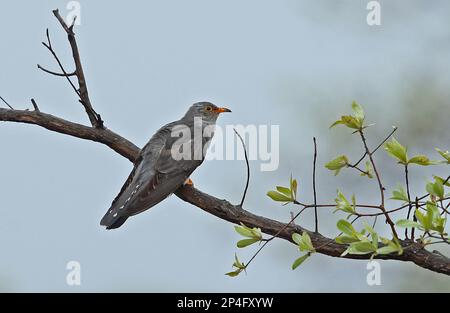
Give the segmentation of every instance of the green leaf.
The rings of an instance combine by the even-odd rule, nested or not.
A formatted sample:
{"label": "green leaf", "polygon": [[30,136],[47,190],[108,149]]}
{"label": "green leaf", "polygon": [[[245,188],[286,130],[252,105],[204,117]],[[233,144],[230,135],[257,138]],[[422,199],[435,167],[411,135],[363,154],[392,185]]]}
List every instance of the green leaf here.
{"label": "green leaf", "polygon": [[370,233],[372,240],[372,247],[373,245],[376,249],[378,246],[378,235],[376,231],[368,224],[365,222],[363,222],[365,230],[367,230],[368,233]]}
{"label": "green leaf", "polygon": [[272,200],[280,202],[291,202],[292,200],[291,198],[287,196],[276,191],[269,191],[267,194]]}
{"label": "green leaf", "polygon": [[309,235],[305,230],[302,235],[302,245],[300,245],[300,248],[303,250],[312,251],[310,252],[315,252],[315,250],[312,243],[311,239]]}
{"label": "green leaf", "polygon": [[352,214],[352,215],[355,214],[356,210],[356,199],[354,195],[352,195],[352,204],[348,201],[344,195],[338,190],[338,194],[336,198],[335,197],[336,206],[336,210],[333,211],[333,213],[337,211],[341,211]]}
{"label": "green leaf", "polygon": [[351,223],[345,220],[342,220],[342,219],[337,222],[337,228],[343,233],[354,238],[356,231]]}
{"label": "green leaf", "polygon": [[363,109],[359,104],[354,101],[353,101],[352,105],[353,113],[354,113],[354,117],[361,122],[361,126],[365,118]]}
{"label": "green leaf", "polygon": [[355,129],[361,129],[362,127],[362,123],[356,118],[352,116],[341,116],[341,119],[333,123],[330,127],[331,128],[337,125],[341,125],[340,124],[347,126],[348,128]]}
{"label": "green leaf", "polygon": [[242,271],[243,270],[239,270],[238,268],[238,270],[226,273],[225,275],[232,277],[235,277],[239,275]]}
{"label": "green leaf", "polygon": [[431,161],[427,156],[423,155],[417,155],[419,156],[415,156],[408,161],[408,164],[415,164],[423,166],[435,165],[439,163],[438,161]]}
{"label": "green leaf", "polygon": [[398,163],[407,164],[408,160],[406,147],[402,146],[393,136],[391,140],[385,144],[385,150],[393,157],[395,158],[400,162]]}
{"label": "green leaf", "polygon": [[409,202],[406,190],[401,185],[397,185],[397,188],[394,190],[393,190],[391,199],[396,200],[404,201],[405,202]]}
{"label": "green leaf", "polygon": [[237,268],[242,270],[245,269],[246,266],[242,263],[240,261],[237,256],[237,254],[235,254],[235,263],[234,261],[233,266]]}
{"label": "green leaf", "polygon": [[429,194],[438,197],[439,199],[443,199],[444,197],[444,191],[443,182],[437,179],[436,178],[434,183],[432,183],[430,182],[426,184],[426,189]]}
{"label": "green leaf", "polygon": [[444,151],[437,148],[436,147],[436,151],[445,159],[447,164],[450,164],[450,152],[448,151]]}
{"label": "green leaf", "polygon": [[287,188],[288,187],[276,186],[277,191],[287,196],[287,197],[291,198],[291,189]]}
{"label": "green leaf", "polygon": [[296,199],[297,195],[297,193],[298,183],[296,179],[292,179],[294,180],[291,180],[291,190],[293,194],[293,198]]}
{"label": "green leaf", "polygon": [[345,167],[349,164],[348,159],[345,155],[342,155],[325,164],[325,167],[330,170],[335,171],[335,175],[337,175],[340,171],[341,169]]}
{"label": "green leaf", "polygon": [[398,252],[398,249],[396,247],[392,246],[387,245],[389,246],[384,246],[380,248],[377,249],[376,253],[379,254],[389,254],[394,252]]}
{"label": "green leaf", "polygon": [[292,236],[293,241],[299,246],[300,251],[304,251],[315,252],[311,239],[307,232],[303,232],[303,234],[301,235],[297,233],[293,233]]}
{"label": "green leaf", "polygon": [[448,181],[444,184],[445,180],[445,179],[439,176],[433,175],[435,176],[433,176],[435,180],[440,182],[441,184],[446,186],[449,187],[450,187],[450,180]]}
{"label": "green leaf", "polygon": [[377,249],[376,253],[379,254],[387,254],[395,252],[397,252],[399,256],[400,255],[403,253],[403,249],[398,239],[394,238],[392,239],[394,240],[390,240],[386,238],[381,237],[381,240],[385,246],[381,247],[382,248]]}
{"label": "green leaf", "polygon": [[245,237],[253,238],[254,237],[252,232],[251,231],[248,227],[234,226],[236,232]]}
{"label": "green leaf", "polygon": [[301,235],[297,233],[293,233],[292,236],[293,241],[298,245],[300,245],[301,239],[302,241],[302,237]]}
{"label": "green leaf", "polygon": [[335,238],[335,241],[340,244],[350,244],[354,242],[359,241],[357,238],[345,235],[342,235]]}
{"label": "green leaf", "polygon": [[416,222],[406,219],[400,219],[402,220],[398,220],[396,223],[397,226],[405,228],[411,228],[413,227],[418,228],[422,228],[420,224]]}
{"label": "green leaf", "polygon": [[237,247],[239,248],[243,248],[253,244],[260,241],[260,239],[256,238],[251,238],[247,239],[244,239],[237,242]]}
{"label": "green leaf", "polygon": [[415,214],[416,217],[418,221],[422,226],[425,230],[430,230],[432,225],[431,226],[431,221],[429,221],[427,216],[422,213],[419,209],[416,209]]}
{"label": "green leaf", "polygon": [[371,242],[367,241],[359,241],[357,242],[351,243],[349,247],[341,254],[341,256],[345,256],[347,254],[355,254],[360,255],[372,253],[376,252],[377,248],[373,246]]}
{"label": "green leaf", "polygon": [[296,259],[292,265],[292,270],[294,270],[306,260],[310,255],[309,253],[306,254]]}
{"label": "green leaf", "polygon": [[371,162],[370,161],[366,161],[365,166],[365,173],[361,173],[361,176],[366,176],[371,179],[374,177],[374,173]]}

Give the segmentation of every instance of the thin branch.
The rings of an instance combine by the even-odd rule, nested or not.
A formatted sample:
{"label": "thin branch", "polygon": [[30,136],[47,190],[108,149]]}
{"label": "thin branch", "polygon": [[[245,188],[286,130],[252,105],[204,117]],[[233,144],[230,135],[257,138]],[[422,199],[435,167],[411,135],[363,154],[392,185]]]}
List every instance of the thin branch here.
{"label": "thin branch", "polygon": [[392,231],[394,237],[398,239],[398,235],[395,228],[395,225],[386,211],[385,206],[385,197],[384,193],[385,189],[383,185],[382,184],[380,175],[378,171],[372,155],[373,152],[370,151],[367,144],[366,138],[365,138],[363,130],[359,130],[360,135],[365,149],[367,154],[368,155],[373,169],[376,176],[380,192],[381,199],[381,203],[380,208],[384,214],[386,218],[386,222],[389,224]]}
{"label": "thin branch", "polygon": [[[407,194],[409,206],[407,214],[407,219],[409,220],[412,209],[411,199],[410,192],[409,177],[408,168],[408,164],[405,164],[404,169],[405,167],[405,177]],[[408,238],[408,230],[406,227],[405,232],[405,237]],[[412,233],[412,230],[411,231]]]}
{"label": "thin branch", "polygon": [[[393,134],[397,131],[398,127],[394,126],[393,125],[393,129],[389,134],[372,152],[373,155]],[[350,166],[350,167],[354,167],[356,168],[364,159],[367,155],[367,151],[365,151],[365,153],[363,155],[357,162]]]}
{"label": "thin branch", "polygon": [[68,37],[68,40],[70,44],[75,65],[75,70],[76,76],[78,80],[79,88],[80,102],[84,107],[86,112],[93,127],[98,128],[104,128],[104,123],[100,116],[93,108],[89,97],[88,90],[78,47],[73,30],[73,24],[69,28],[59,13],[59,10],[55,9],[53,13],[60,23],[66,32]]}
{"label": "thin branch", "polygon": [[236,130],[237,129],[233,129],[236,134],[238,137],[242,145],[244,152],[245,159],[246,163],[247,175],[245,188],[243,193],[241,201],[239,205],[241,207],[243,206],[246,196],[249,185],[250,177],[250,169],[248,156],[245,143],[242,137]]}
{"label": "thin branch", "polygon": [[31,101],[32,104],[34,109],[36,112],[40,112],[39,108],[35,100],[32,98]]}
{"label": "thin branch", "polygon": [[0,98],[11,110],[15,110],[14,109],[4,98],[0,96]]}
{"label": "thin branch", "polygon": [[306,207],[302,209],[296,214],[296,215],[291,218],[292,219],[276,233],[271,237],[265,240],[264,242],[259,248],[253,255],[250,259],[245,266],[245,269],[247,269],[250,264],[256,257],[264,248],[269,242],[278,237],[278,235],[282,232],[293,223],[294,223],[295,219],[306,209]]}
{"label": "thin branch", "polygon": [[48,28],[46,31],[47,43],[43,42],[42,43],[49,51],[53,56],[64,75],[64,76],[67,80],[74,91],[77,95],[79,97],[81,97],[80,93],[78,89],[74,84],[70,78],[70,77],[62,64],[62,63],[54,50],[53,50],[49,33]]}
{"label": "thin branch", "polygon": [[315,216],[314,214],[315,220],[315,232],[318,233],[319,226],[318,225],[318,220],[317,201],[316,182],[316,173],[317,153],[317,146],[316,139],[317,138],[313,137],[314,148],[313,167],[313,179],[312,177],[313,185],[314,205],[314,210]]}
{"label": "thin branch", "polygon": [[38,64],[37,65],[38,69],[39,69],[47,73],[55,76],[66,77],[75,76],[76,74],[76,72],[74,71],[70,73],[58,73],[47,69]]}

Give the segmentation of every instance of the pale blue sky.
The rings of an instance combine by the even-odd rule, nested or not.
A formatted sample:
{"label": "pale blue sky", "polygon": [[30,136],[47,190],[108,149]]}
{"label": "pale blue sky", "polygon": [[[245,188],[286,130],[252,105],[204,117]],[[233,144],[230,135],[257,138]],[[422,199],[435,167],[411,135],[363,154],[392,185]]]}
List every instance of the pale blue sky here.
{"label": "pale blue sky", "polygon": [[[440,144],[448,150],[450,46],[449,1],[382,1],[382,26],[370,27],[366,24],[366,1],[296,1],[292,0],[276,1],[175,1],[81,1],[81,24],[76,30],[92,102],[109,127],[141,146],[161,125],[181,117],[191,103],[203,100],[230,107],[234,113],[221,117],[219,124],[280,124],[280,168],[275,172],[259,172],[259,161],[252,162],[252,181],[245,207],[252,212],[287,221],[290,208],[277,206],[265,196],[266,191],[286,181],[291,173],[300,180],[300,196],[310,200],[311,138],[317,135],[319,144],[319,201],[330,202],[338,188],[369,201],[377,201],[374,184],[348,172],[336,178],[322,168],[327,159],[345,152],[355,156],[361,151],[356,140],[343,130],[329,131],[328,126],[340,114],[348,111],[354,99],[363,104],[371,120],[377,123],[369,135],[373,143],[387,132],[393,124],[400,126],[398,137],[419,153]],[[131,170],[130,162],[100,145],[52,133],[36,127],[3,123],[0,127],[0,140],[2,144],[0,182],[0,247],[0,291],[264,291],[268,292],[450,290],[448,278],[407,264],[382,261],[382,286],[370,287],[366,284],[366,263],[316,255],[294,272],[289,267],[299,253],[289,242],[277,241],[267,247],[249,268],[248,274],[232,279],[222,275],[230,269],[236,251],[244,261],[251,256],[253,249],[238,250],[234,244],[239,238],[231,225],[173,197],[129,221],[117,231],[106,231],[99,226],[100,219]],[[31,108],[29,99],[35,97],[42,111],[87,124],[87,119],[75,96],[65,80],[42,73],[36,67],[37,63],[56,70],[54,61],[42,45],[48,26],[55,48],[70,71],[72,67],[68,42],[50,10],[58,7],[63,15],[67,1],[18,1],[0,4],[0,94],[17,108]],[[246,176],[243,161],[211,161],[204,164],[192,177],[197,187],[213,195],[238,203]],[[72,287],[65,284],[66,262],[78,260],[82,267],[82,286]],[[381,153],[379,159],[385,172],[386,186],[391,187],[402,178],[393,161]],[[324,232],[332,237],[337,217],[325,210],[321,214]],[[421,192],[424,181],[434,170],[412,172],[414,191]],[[298,222],[311,228],[311,214]]]}

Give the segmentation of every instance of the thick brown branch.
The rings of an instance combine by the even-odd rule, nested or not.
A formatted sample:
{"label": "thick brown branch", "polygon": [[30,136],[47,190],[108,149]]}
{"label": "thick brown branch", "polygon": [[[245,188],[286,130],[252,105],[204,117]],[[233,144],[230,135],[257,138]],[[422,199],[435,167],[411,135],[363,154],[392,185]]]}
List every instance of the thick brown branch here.
{"label": "thick brown branch", "polygon": [[[211,214],[228,221],[237,224],[241,222],[248,226],[261,228],[264,233],[275,236],[279,231],[278,237],[291,241],[292,233],[307,231],[319,253],[335,257],[339,257],[347,246],[335,243],[332,239],[325,237],[318,233],[312,232],[294,224],[287,226],[283,223],[250,213],[239,206],[231,204],[225,200],[221,200],[191,187],[183,187],[175,193],[179,198],[196,206]],[[140,149],[131,142],[110,130],[94,128],[71,122],[51,115],[36,111],[13,110],[0,108],[0,121],[6,121],[33,124],[43,127],[49,130],[79,138],[90,140],[101,143],[109,147],[132,162],[138,157]],[[401,241],[403,246],[409,246],[401,256],[394,254],[375,257],[382,259],[388,259],[413,262],[419,266],[443,274],[450,275],[450,259],[439,254],[430,252],[424,249],[418,244],[411,241]],[[345,255],[346,258],[369,260],[370,255]]]}
{"label": "thick brown branch", "polygon": [[139,148],[126,139],[115,133],[107,129],[102,129],[94,128],[71,122],[51,115],[37,111],[17,110],[12,110],[0,108],[0,121],[6,121],[33,124],[43,127],[49,130],[79,138],[90,140],[104,144],[128,159],[133,162],[137,157],[139,153]]}
{"label": "thick brown branch", "polygon": [[[314,247],[318,247],[317,252],[334,257],[339,257],[346,250],[347,246],[335,243],[332,239],[306,229],[300,226],[292,224],[286,228],[284,223],[253,214],[234,205],[225,200],[218,199],[189,186],[184,186],[177,191],[176,195],[183,200],[192,204],[220,218],[236,224],[243,223],[249,227],[258,227],[265,233],[271,235],[276,235],[284,226],[285,229],[277,235],[278,237],[293,242],[291,234],[295,232],[300,233],[307,231],[313,243]],[[407,247],[402,255],[393,254],[376,256],[377,259],[386,259],[412,262],[421,267],[437,272],[450,275],[450,259],[440,254],[430,252],[422,248],[420,244],[409,241],[401,241],[402,246]],[[351,255],[347,254],[344,258],[369,260],[371,255]]]}

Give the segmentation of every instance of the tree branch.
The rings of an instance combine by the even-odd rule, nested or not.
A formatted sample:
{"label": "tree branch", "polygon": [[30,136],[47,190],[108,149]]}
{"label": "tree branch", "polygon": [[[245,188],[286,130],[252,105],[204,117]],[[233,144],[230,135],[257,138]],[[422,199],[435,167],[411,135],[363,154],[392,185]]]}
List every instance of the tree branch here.
{"label": "tree branch", "polygon": [[[307,230],[315,247],[318,247],[317,252],[334,257],[340,257],[347,247],[346,245],[338,244],[331,239],[294,224],[287,226],[283,223],[250,213],[237,205],[232,205],[228,201],[219,199],[191,187],[184,186],[175,193],[181,199],[196,206],[217,217],[236,224],[243,223],[249,227],[259,227],[265,234],[275,235],[279,237],[292,242],[292,232],[302,233]],[[49,130],[79,138],[94,141],[105,145],[132,162],[138,157],[140,149],[128,140],[109,130],[90,127],[75,123],[44,113],[36,111],[14,110],[0,108],[0,121],[6,121],[33,124],[43,127]],[[401,241],[403,247],[407,247],[402,255],[391,254],[387,255],[378,255],[374,258],[404,261],[410,261],[421,267],[440,273],[450,275],[450,259],[426,250],[419,244],[409,241]],[[370,255],[353,255],[347,254],[345,258],[370,260]]]}
{"label": "tree branch", "polygon": [[[100,143],[105,145],[132,162],[136,160],[139,155],[140,149],[130,141],[103,127],[103,122],[100,116],[93,109],[90,100],[72,25],[68,26],[59,14],[58,10],[54,10],[54,14],[66,32],[71,46],[76,69],[74,74],[78,77],[79,90],[76,90],[87,113],[93,127],[83,125],[65,120],[46,113],[40,112],[36,102],[32,100],[34,111],[22,110],[15,110],[4,101],[11,109],[0,108],[0,121],[34,124],[55,132]],[[202,192],[190,186],[182,186],[175,194],[181,199],[217,217],[235,224],[243,223],[247,226],[260,228],[264,233],[287,240],[292,242],[292,236],[294,232],[299,233],[308,232],[316,251],[328,256],[339,257],[347,249],[347,245],[337,243],[332,239],[324,236],[317,232],[310,231],[292,222],[284,223],[253,214],[243,209],[241,204],[244,200],[246,191],[240,205],[233,205],[226,200],[222,200]],[[398,255],[393,253],[384,255],[376,255],[375,258],[382,259],[387,259],[412,262],[421,267],[450,276],[450,259],[438,253],[429,252],[420,244],[410,240],[399,240],[404,249],[403,255]],[[365,146],[366,153],[363,157],[368,155],[378,179],[382,200],[381,206],[359,205],[361,207],[382,209],[382,214],[386,215],[387,221],[392,223],[388,214],[393,211],[387,211],[384,207],[384,190],[373,160],[372,155],[381,145],[370,152],[364,137],[361,131],[361,136]],[[296,201],[293,203],[305,206],[293,219],[308,207],[320,208],[331,207],[335,205],[317,205],[315,196],[313,205],[305,205]],[[369,254],[363,255],[347,254],[344,258],[369,260],[373,257]],[[70,81],[70,77],[59,62],[64,77]],[[53,51],[50,40],[48,35],[48,44],[44,44],[51,52]],[[426,197],[417,198],[416,203]],[[395,229],[393,230],[396,237]],[[449,180],[449,176],[445,182]]]}
{"label": "tree branch", "polygon": [[100,129],[86,126],[68,121],[52,115],[37,111],[15,110],[0,108],[0,121],[18,122],[21,123],[34,124],[40,126],[49,130],[79,138],[93,141],[101,143],[109,147],[116,152],[133,162],[137,157],[139,153],[139,148],[126,139],[115,133],[107,129]]}
{"label": "tree branch", "polygon": [[[284,227],[286,228],[277,235],[280,238],[293,242],[292,237],[292,232],[301,233],[304,231],[308,232],[314,246],[319,253],[334,257],[339,257],[346,250],[347,246],[334,242],[334,240],[306,229],[300,226],[292,224],[287,227],[284,223],[253,214],[234,205],[225,200],[218,199],[201,191],[189,186],[184,186],[175,193],[179,198],[196,206],[211,214],[228,221],[237,224],[241,222],[248,227],[256,227],[261,228],[262,232],[271,235],[275,235]],[[426,250],[420,244],[410,241],[400,241],[403,247],[407,247],[402,255],[392,254],[375,256],[375,259],[379,259],[405,261],[410,261],[421,267],[443,274],[450,275],[450,259],[439,254],[433,253]],[[348,254],[343,258],[368,260],[372,257],[369,255],[358,255]]]}
{"label": "tree branch", "polygon": [[[79,88],[80,102],[84,107],[88,116],[92,126],[96,128],[103,128],[103,121],[100,116],[93,108],[89,97],[88,90],[80,56],[78,47],[73,30],[73,23],[69,28],[59,13],[59,9],[55,9],[53,13],[60,23],[63,28],[67,34],[69,43],[71,47],[73,58],[75,65],[75,73],[78,80]],[[66,78],[68,74],[64,72]]]}

